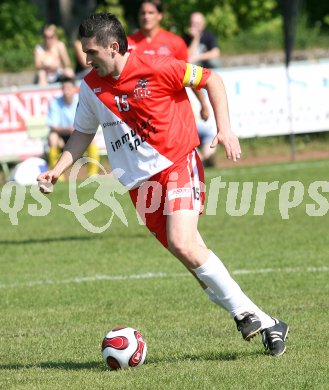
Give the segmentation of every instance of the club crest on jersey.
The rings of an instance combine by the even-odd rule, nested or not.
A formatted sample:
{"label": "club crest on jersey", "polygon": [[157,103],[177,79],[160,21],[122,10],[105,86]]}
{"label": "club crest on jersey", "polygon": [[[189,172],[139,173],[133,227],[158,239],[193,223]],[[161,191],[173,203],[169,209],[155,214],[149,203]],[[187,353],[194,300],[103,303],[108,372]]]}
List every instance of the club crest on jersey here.
{"label": "club crest on jersey", "polygon": [[160,47],[157,52],[157,55],[168,56],[170,56],[172,54],[168,46],[169,45],[164,45]]}
{"label": "club crest on jersey", "polygon": [[147,87],[149,80],[145,79],[139,79],[135,87],[134,92],[134,99],[136,99],[147,98],[151,96],[151,92]]}

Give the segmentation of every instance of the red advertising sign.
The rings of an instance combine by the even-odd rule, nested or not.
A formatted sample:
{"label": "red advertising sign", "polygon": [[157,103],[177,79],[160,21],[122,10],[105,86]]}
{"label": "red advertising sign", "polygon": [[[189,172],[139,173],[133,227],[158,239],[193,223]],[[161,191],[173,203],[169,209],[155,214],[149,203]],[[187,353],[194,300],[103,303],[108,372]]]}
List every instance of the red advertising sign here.
{"label": "red advertising sign", "polygon": [[11,132],[25,131],[25,119],[31,116],[42,116],[47,114],[49,100],[54,96],[58,96],[61,92],[57,86],[56,88],[41,89],[19,90],[11,92],[6,92],[0,93],[0,134]]}

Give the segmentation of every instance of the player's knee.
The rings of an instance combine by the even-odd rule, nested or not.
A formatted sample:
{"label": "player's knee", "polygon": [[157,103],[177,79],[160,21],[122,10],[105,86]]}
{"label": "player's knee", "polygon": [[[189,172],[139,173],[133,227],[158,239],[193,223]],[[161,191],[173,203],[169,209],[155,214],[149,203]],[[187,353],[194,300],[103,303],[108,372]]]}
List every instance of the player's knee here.
{"label": "player's knee", "polygon": [[185,261],[187,263],[192,254],[192,246],[189,240],[187,239],[183,239],[179,237],[169,237],[168,242],[168,248],[174,255],[180,259]]}
{"label": "player's knee", "polygon": [[59,140],[58,134],[54,132],[50,132],[48,138],[48,143],[50,147],[58,147],[58,138]]}

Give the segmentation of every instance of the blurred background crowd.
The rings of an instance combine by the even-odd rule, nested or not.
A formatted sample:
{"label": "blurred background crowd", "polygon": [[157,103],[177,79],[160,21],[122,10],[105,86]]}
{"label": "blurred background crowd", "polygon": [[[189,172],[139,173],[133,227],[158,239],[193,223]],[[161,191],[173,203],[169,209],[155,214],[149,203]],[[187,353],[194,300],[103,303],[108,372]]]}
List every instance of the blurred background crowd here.
{"label": "blurred background crowd", "polygon": [[[193,0],[178,1],[172,0],[133,1],[128,0],[17,0],[0,0],[0,89],[4,91],[24,85],[33,85],[40,88],[58,84],[58,89],[61,93],[49,100],[48,110],[43,116],[49,133],[47,137],[49,165],[54,164],[72,128],[79,82],[90,70],[81,47],[77,32],[80,21],[90,14],[96,12],[112,12],[120,19],[129,37],[129,49],[150,54],[168,55],[206,67],[221,70],[229,66],[263,66],[276,63],[288,65],[289,60],[313,60],[329,58],[329,3],[309,0],[208,0],[197,3]],[[213,125],[206,96],[198,94],[199,106],[195,114],[201,142],[200,154],[206,166],[215,166],[214,151],[208,148],[216,130]],[[2,147],[0,158],[3,168],[12,156],[6,157]],[[94,158],[99,159],[96,144],[91,154]],[[1,118],[2,124],[0,131],[9,132]],[[191,101],[197,97],[191,96]]]}
{"label": "blurred background crowd", "polygon": [[[75,67],[74,44],[79,23],[83,18],[95,11],[109,11],[117,15],[130,35],[139,28],[138,15],[138,0],[29,0],[0,0],[0,35],[1,39],[0,56],[0,72],[16,72],[34,68],[34,59],[33,55],[35,46],[41,43],[44,25],[57,25],[57,38],[66,44],[73,68]],[[196,3],[192,0],[181,2],[174,0],[164,0],[163,4],[164,10],[162,24],[164,28],[182,36],[188,32],[190,15],[197,10],[204,14],[207,27],[216,37],[220,45],[223,56],[251,53],[266,53],[270,56],[271,52],[283,50],[283,7],[286,0],[209,0]],[[316,49],[328,49],[329,17],[329,3],[309,0],[298,0],[299,10],[295,47],[296,51]]]}

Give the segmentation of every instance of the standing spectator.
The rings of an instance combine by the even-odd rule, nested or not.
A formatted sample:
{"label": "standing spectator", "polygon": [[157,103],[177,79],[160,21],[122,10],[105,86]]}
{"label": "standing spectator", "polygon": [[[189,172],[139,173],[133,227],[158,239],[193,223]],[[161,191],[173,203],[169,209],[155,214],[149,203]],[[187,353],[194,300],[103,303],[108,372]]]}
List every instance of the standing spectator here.
{"label": "standing spectator", "polygon": [[88,74],[91,69],[91,66],[87,64],[86,59],[86,54],[82,51],[82,47],[81,42],[79,39],[75,39],[73,43],[73,46],[76,63],[75,72],[75,79],[77,80],[81,80]]}
{"label": "standing spectator", "polygon": [[[76,110],[78,103],[79,97],[75,82],[73,78],[67,78],[62,81],[62,96],[50,100],[47,118],[47,124],[49,125],[50,131],[48,138],[49,148],[49,167],[53,169],[60,155],[60,152],[64,147],[74,129],[73,124]],[[99,162],[99,156],[98,149],[95,143],[93,141],[86,150],[89,157]],[[88,176],[98,173],[98,163],[88,163]]]}
{"label": "standing spectator", "polygon": [[74,73],[65,43],[58,39],[57,28],[54,24],[46,25],[43,30],[43,43],[36,46],[34,52],[35,65],[37,70],[36,81],[37,84],[44,85],[61,81],[62,77],[73,77]]}
{"label": "standing spectator", "polygon": [[[205,29],[206,24],[204,15],[198,11],[191,14],[189,24],[189,34],[183,35],[183,38],[188,47],[189,62],[193,63],[200,66],[208,68],[216,68],[220,66],[220,50],[215,35],[211,32]],[[200,139],[200,146],[198,150],[200,157],[204,164],[204,166],[214,166],[214,160],[216,149],[217,148],[211,147],[212,141],[216,133],[216,128],[214,118],[211,111],[207,121],[202,120],[203,118],[196,117],[198,132]],[[207,93],[204,98],[208,101]]]}
{"label": "standing spectator", "polygon": [[[140,54],[147,54],[173,57],[179,60],[187,61],[188,57],[188,52],[187,47],[183,39],[179,36],[161,28],[161,22],[163,18],[163,9],[161,0],[141,0],[139,3],[139,10],[138,14],[139,20],[140,30],[128,37],[128,49],[131,51],[135,51]],[[193,90],[194,93],[197,97],[200,103],[200,114],[202,119],[207,120],[209,116],[209,106],[201,91]]]}
{"label": "standing spectator", "polygon": [[204,15],[200,12],[195,12],[191,14],[189,24],[188,34],[184,34],[183,38],[188,47],[189,62],[205,67],[210,68],[216,68],[220,66],[220,49],[217,42],[215,35],[211,32],[205,29],[206,25],[205,19]]}

